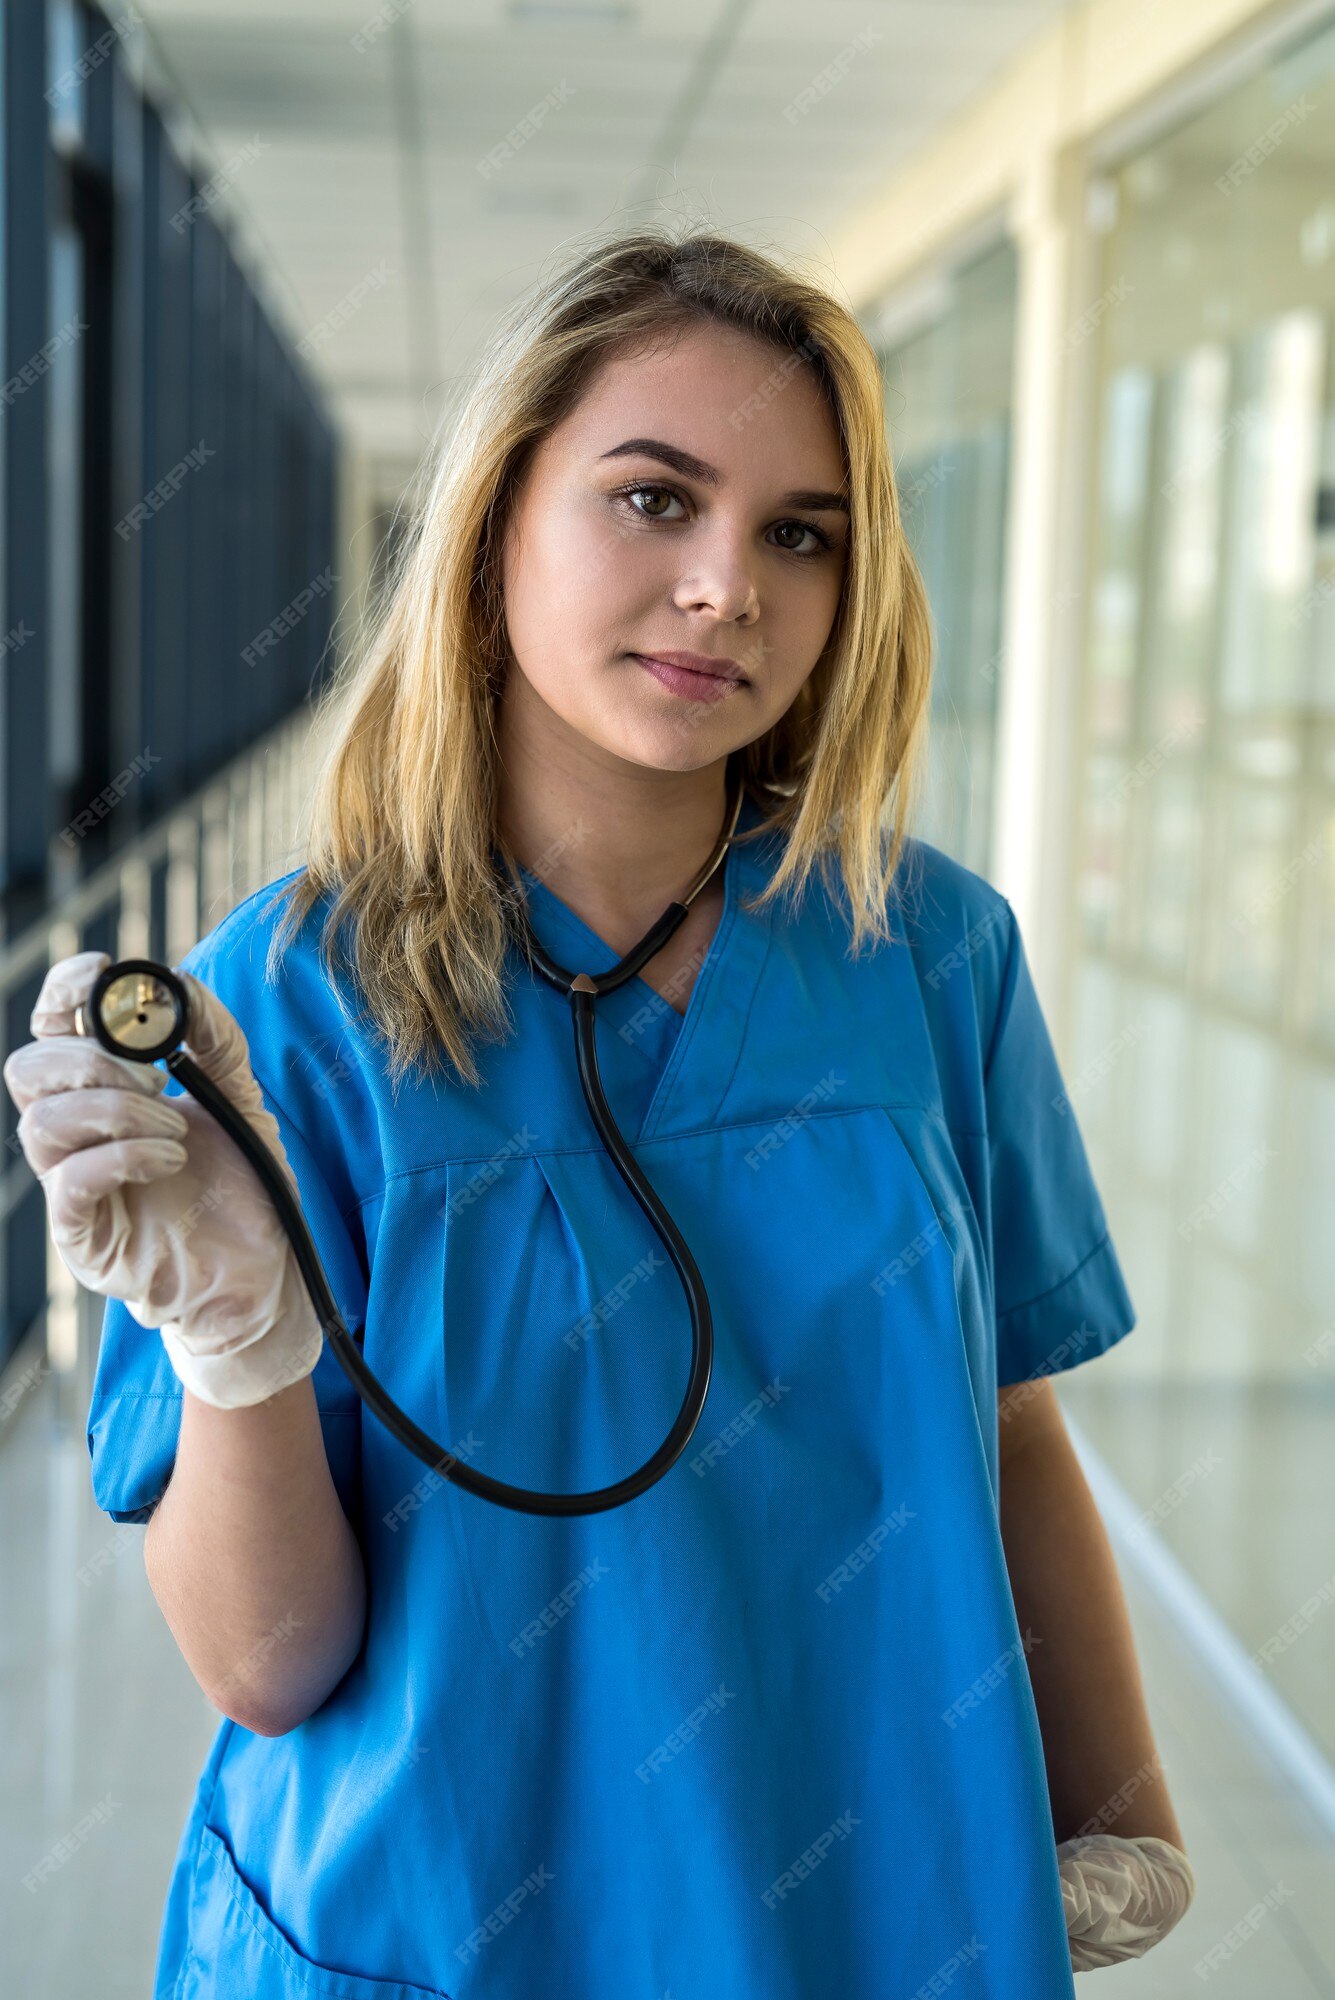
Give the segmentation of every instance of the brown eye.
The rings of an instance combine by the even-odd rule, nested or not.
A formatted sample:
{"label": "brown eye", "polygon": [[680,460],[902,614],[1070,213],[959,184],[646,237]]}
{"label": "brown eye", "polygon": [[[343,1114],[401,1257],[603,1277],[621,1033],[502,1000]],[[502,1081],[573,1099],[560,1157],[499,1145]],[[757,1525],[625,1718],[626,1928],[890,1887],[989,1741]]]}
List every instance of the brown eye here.
{"label": "brown eye", "polygon": [[788,545],[781,545],[784,552],[802,556],[816,556],[830,550],[833,546],[831,539],[821,530],[813,524],[799,520],[787,520],[776,525],[779,530],[788,529],[796,530],[801,535],[808,535],[814,539],[816,546],[805,548]]}
{"label": "brown eye", "polygon": [[654,495],[669,503],[678,497],[668,488],[655,485],[643,485],[622,489],[623,496],[631,502],[636,512],[650,519],[661,519],[666,517],[662,513],[635,504],[638,496],[643,494]]}

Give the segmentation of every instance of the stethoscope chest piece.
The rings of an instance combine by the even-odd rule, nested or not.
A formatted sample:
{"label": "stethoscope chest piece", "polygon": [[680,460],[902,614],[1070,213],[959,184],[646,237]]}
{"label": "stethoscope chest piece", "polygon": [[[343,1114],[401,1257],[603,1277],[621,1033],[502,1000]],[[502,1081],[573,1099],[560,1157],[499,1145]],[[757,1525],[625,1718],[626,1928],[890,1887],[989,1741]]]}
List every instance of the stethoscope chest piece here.
{"label": "stethoscope chest piece", "polygon": [[188,1035],[189,1003],[185,986],[170,968],[154,961],[126,959],[107,966],[99,975],[85,1000],[75,1012],[75,1032],[94,1037],[107,1052],[146,1065],[170,1055]]}

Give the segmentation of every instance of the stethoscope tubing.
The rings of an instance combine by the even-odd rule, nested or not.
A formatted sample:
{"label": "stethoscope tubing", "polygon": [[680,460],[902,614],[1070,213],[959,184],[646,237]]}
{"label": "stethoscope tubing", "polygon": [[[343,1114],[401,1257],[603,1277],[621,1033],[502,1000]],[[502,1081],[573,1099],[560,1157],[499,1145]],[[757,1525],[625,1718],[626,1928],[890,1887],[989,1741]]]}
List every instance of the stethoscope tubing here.
{"label": "stethoscope tubing", "polygon": [[[146,1062],[163,1059],[169,1072],[222,1126],[255,1170],[278,1212],[321,1327],[339,1364],[369,1408],[393,1435],[442,1478],[483,1500],[514,1511],[558,1517],[599,1513],[627,1504],[661,1479],[687,1448],[707,1399],[714,1356],[713,1322],[704,1280],[679,1229],[639,1166],[614,1117],[602,1084],[596,1049],[596,1000],[634,975],[658,951],[688,914],[688,904],[726,852],[741,805],[740,786],[732,804],[730,825],[684,900],[672,903],[641,941],[605,974],[569,973],[540,946],[524,913],[525,941],[533,964],[570,999],[579,1077],[590,1114],[611,1160],[665,1247],[685,1291],[692,1328],[691,1366],[685,1394],[672,1428],[654,1453],[632,1473],[604,1487],[573,1493],[545,1492],[498,1480],[472,1467],[418,1426],[391,1396],[371,1370],[339,1311],[302,1210],[268,1146],[180,1043],[189,1039],[189,998],[182,980],[169,968],[147,959],[122,960],[103,969],[76,1018],[77,1031],[92,1034],[110,1054]],[[156,1047],[130,1050],[116,1041],[103,1021],[100,1002],[110,983],[134,972],[162,981],[175,998],[178,1026]]]}

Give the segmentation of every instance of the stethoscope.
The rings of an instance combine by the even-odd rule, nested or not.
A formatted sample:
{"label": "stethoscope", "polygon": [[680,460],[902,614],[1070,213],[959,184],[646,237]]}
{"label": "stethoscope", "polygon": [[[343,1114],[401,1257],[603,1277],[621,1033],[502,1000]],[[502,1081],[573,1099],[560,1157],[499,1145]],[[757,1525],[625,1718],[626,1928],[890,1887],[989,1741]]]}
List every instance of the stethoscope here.
{"label": "stethoscope", "polygon": [[661,949],[687,915],[690,905],[724,859],[736,828],[744,793],[739,771],[720,838],[682,899],[672,902],[642,939],[614,967],[600,974],[568,971],[554,961],[533,933],[525,901],[518,902],[526,950],[542,975],[570,998],[581,1086],[595,1125],[615,1166],[664,1244],[684,1287],[692,1322],[692,1359],[687,1389],[675,1422],[660,1446],[636,1471],[611,1485],[580,1493],[543,1493],[498,1480],[470,1467],[426,1433],[393,1401],[367,1364],[343,1322],[300,1206],[266,1144],[180,1044],[189,1038],[189,998],[183,982],[170,968],[149,959],[123,959],[104,968],[75,1015],[76,1033],[94,1036],[110,1054],[147,1065],[163,1059],[169,1072],[209,1111],[245,1154],[274,1203],[323,1329],[337,1360],[369,1408],[402,1443],[441,1476],[482,1499],[513,1510],[555,1516],[590,1514],[625,1505],[662,1478],[684,1452],[698,1424],[708,1392],[714,1353],[712,1316],[703,1279],[686,1243],[628,1148],[603,1091],[596,1051],[595,1002],[633,977]]}

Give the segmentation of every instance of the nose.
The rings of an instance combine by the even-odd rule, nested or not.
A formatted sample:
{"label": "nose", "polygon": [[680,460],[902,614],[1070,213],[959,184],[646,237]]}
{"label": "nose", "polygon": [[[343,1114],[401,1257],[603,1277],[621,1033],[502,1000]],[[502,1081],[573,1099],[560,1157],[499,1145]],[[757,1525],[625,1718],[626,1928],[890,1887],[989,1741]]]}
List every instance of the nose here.
{"label": "nose", "polygon": [[710,611],[719,619],[746,625],[753,624],[761,612],[754,570],[742,537],[732,535],[721,527],[692,543],[691,564],[674,589],[674,605],[684,611]]}

